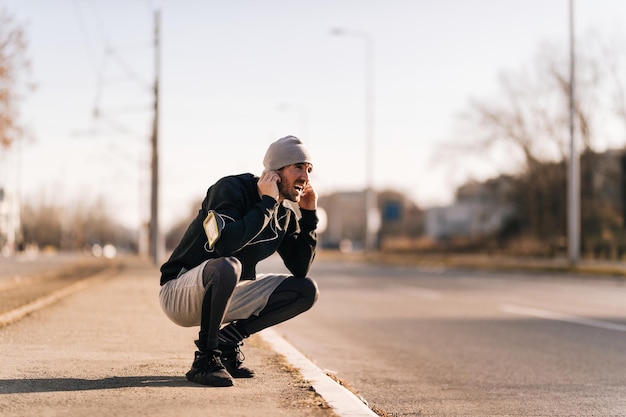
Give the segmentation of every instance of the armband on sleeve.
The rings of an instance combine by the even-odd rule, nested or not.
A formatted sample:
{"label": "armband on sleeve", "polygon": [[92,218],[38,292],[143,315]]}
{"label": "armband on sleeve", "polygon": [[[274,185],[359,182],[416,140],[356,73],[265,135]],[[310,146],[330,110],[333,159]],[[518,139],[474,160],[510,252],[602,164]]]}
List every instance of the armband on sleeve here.
{"label": "armband on sleeve", "polygon": [[207,215],[203,222],[204,231],[207,237],[208,243],[208,248],[212,249],[219,238],[221,233],[221,228],[219,227],[217,217],[214,211],[210,210]]}

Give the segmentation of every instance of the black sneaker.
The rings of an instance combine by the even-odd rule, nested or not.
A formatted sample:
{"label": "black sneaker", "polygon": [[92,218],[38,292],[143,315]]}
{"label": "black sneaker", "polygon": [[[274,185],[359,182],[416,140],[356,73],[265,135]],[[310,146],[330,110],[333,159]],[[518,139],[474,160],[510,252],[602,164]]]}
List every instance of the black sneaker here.
{"label": "black sneaker", "polygon": [[244,354],[240,351],[241,342],[234,344],[225,344],[218,346],[221,352],[221,360],[226,369],[233,378],[250,378],[254,376],[254,371],[242,365],[245,358]]}
{"label": "black sneaker", "polygon": [[220,387],[233,386],[233,381],[231,376],[226,370],[220,359],[221,352],[217,350],[207,352],[195,352],[195,358],[191,368],[186,374],[186,377],[189,381],[204,385]]}

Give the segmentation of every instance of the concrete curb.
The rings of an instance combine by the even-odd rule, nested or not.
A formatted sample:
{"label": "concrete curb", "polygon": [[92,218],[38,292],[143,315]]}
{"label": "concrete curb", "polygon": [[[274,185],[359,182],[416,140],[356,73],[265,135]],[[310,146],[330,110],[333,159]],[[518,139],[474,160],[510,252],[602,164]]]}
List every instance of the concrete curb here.
{"label": "concrete curb", "polygon": [[264,341],[268,343],[274,350],[286,358],[290,364],[299,370],[304,379],[311,383],[313,388],[328,404],[333,410],[337,414],[341,417],[378,417],[378,415],[373,411],[363,402],[351,392],[324,373],[324,371],[314,364],[300,352],[283,338],[274,329],[266,329],[259,333]]}

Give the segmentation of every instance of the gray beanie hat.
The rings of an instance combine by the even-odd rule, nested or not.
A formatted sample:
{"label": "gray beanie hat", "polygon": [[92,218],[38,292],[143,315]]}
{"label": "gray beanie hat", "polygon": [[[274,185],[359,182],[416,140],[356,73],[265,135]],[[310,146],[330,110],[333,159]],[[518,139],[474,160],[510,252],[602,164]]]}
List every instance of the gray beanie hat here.
{"label": "gray beanie hat", "polygon": [[303,163],[312,163],[310,153],[301,140],[294,136],[286,136],[276,141],[270,145],[266,153],[263,161],[264,167],[266,171],[273,171],[292,164]]}

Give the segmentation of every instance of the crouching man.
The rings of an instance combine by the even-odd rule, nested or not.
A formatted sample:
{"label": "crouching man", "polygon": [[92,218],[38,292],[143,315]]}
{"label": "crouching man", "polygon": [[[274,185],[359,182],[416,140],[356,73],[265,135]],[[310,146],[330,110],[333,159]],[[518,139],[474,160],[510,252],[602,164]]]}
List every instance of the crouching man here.
{"label": "crouching man", "polygon": [[[181,240],[161,269],[160,303],[165,313],[175,324],[186,327],[200,326],[192,368],[185,374],[189,381],[211,386],[233,386],[233,378],[250,378],[255,373],[244,365],[240,348],[247,336],[301,314],[312,307],[318,296],[317,284],[307,275],[314,258],[317,239],[317,194],[308,180],[313,168],[309,151],[299,139],[292,135],[278,140],[270,145],[263,160],[264,170],[260,177],[247,173],[223,177],[209,188],[196,218],[192,221]],[[256,274],[256,264],[277,251],[291,274]],[[286,199],[298,204],[301,215],[299,219],[291,208],[283,204]]]}

